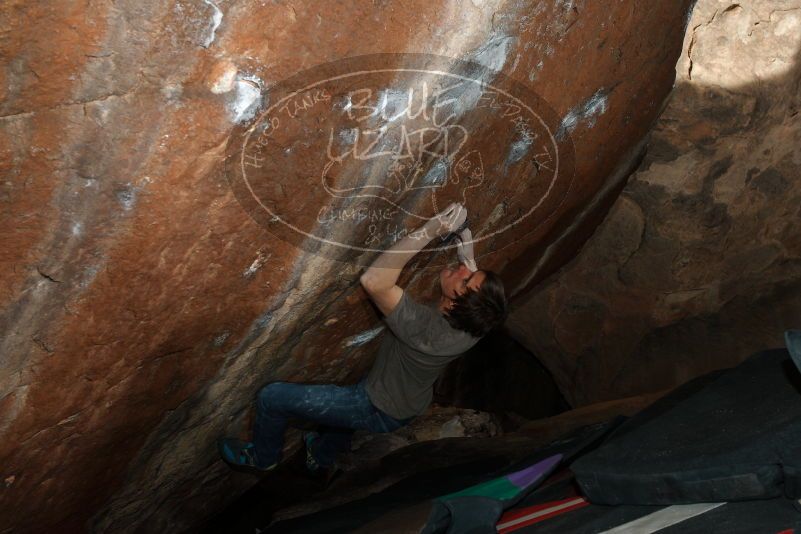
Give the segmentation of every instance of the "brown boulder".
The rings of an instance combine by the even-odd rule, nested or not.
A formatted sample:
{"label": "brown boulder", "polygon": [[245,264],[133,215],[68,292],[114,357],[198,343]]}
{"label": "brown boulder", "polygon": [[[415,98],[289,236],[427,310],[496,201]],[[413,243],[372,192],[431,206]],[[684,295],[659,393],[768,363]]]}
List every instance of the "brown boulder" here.
{"label": "brown boulder", "polygon": [[[484,268],[503,270],[510,288],[520,292],[572,254],[578,240],[564,235],[585,236],[586,226],[570,226],[579,212],[594,212],[616,189],[610,175],[649,129],[671,87],[690,0],[656,3],[645,9],[634,0],[604,4],[593,2],[361,2],[333,7],[320,2],[106,1],[79,3],[12,0],[4,3],[0,44],[0,154],[2,214],[0,218],[0,463],[5,486],[0,491],[0,531],[177,531],[190,527],[253,483],[228,471],[216,458],[213,441],[220,435],[247,431],[247,412],[260,385],[275,380],[352,382],[369,367],[379,319],[359,288],[356,257],[341,263],[278,239],[254,221],[235,198],[223,165],[232,143],[270,98],[269,89],[298,71],[343,58],[366,54],[418,52],[477,61],[517,79],[552,107],[562,141],[575,147],[576,172],[557,181],[562,196],[545,204],[549,215],[527,229],[508,232],[503,250],[489,242],[479,248]],[[527,179],[535,163],[526,144],[499,145],[506,134],[487,123],[475,146],[502,148],[510,187],[482,190],[468,207],[481,215],[475,226],[494,224],[528,206]],[[288,194],[297,217],[311,219],[321,209],[311,188],[276,178],[268,194]],[[422,297],[432,294],[434,277],[418,273],[401,281]],[[782,186],[773,174],[757,175],[753,182],[764,190]],[[548,261],[532,265],[546,248]]]}
{"label": "brown boulder", "polygon": [[512,334],[539,357],[553,373],[568,402],[578,405],[670,388],[711,370],[734,365],[755,351],[783,346],[783,330],[798,327],[801,314],[801,234],[797,229],[801,208],[801,128],[799,79],[801,75],[801,1],[761,1],[742,4],[713,0],[697,2],[677,70],[677,84],[651,135],[647,154],[603,222],[575,260],[526,298],[508,322]]}

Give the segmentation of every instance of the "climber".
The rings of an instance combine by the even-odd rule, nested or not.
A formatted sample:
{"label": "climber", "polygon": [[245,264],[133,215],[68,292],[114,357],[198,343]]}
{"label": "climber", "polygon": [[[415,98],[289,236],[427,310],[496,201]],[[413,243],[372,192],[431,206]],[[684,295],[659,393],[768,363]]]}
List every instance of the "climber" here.
{"label": "climber", "polygon": [[306,432],[303,437],[306,454],[306,469],[313,475],[330,477],[336,454],[349,450],[353,430],[361,429],[376,433],[391,432],[407,424],[426,410],[432,399],[434,382],[446,365],[466,351],[488,332],[502,324],[507,315],[507,303],[502,282],[496,273],[477,269],[473,253],[472,233],[466,228],[457,236],[457,253],[460,263],[456,269],[446,268],[439,273],[440,298],[437,306],[420,304],[396,284],[403,267],[433,238],[442,238],[456,232],[466,222],[467,210],[463,205],[454,203],[381,254],[361,276],[361,284],[381,312],[389,329],[385,331],[373,366],[364,378],[355,385],[309,385],[280,382],[268,384],[258,392],[252,443],[225,437],[217,443],[221,456],[232,468],[258,474],[272,470],[281,459],[286,426],[289,418],[300,418],[321,424],[317,432]]}

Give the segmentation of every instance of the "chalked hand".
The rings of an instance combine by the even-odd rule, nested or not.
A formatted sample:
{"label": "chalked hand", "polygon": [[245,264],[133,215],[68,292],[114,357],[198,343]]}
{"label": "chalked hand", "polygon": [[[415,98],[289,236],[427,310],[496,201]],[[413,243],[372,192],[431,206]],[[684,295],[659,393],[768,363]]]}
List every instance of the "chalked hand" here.
{"label": "chalked hand", "polygon": [[436,236],[442,237],[457,230],[465,221],[467,217],[467,209],[460,203],[452,203],[441,212],[433,217],[427,224]]}

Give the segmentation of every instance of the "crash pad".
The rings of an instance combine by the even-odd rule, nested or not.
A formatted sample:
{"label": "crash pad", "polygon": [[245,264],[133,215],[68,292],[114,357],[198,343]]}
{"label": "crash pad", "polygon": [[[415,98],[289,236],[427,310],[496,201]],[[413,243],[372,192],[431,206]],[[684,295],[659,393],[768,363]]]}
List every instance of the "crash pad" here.
{"label": "crash pad", "polygon": [[784,495],[794,498],[801,497],[801,374],[785,348],[756,353],[736,367],[695,380],[665,397],[624,423],[599,447],[575,461],[572,468],[583,493],[594,504],[661,505],[765,499]]}
{"label": "crash pad", "polygon": [[[442,496],[434,500],[428,520],[421,534],[442,534],[496,532],[496,525],[504,510],[514,506],[543,483],[546,479],[560,464],[566,465],[585,451],[596,446],[609,431],[621,424],[624,418],[620,417],[608,422],[585,427],[552,443],[543,449],[536,451],[523,465],[504,475],[454,493]],[[534,463],[528,463],[532,458],[538,458]]]}

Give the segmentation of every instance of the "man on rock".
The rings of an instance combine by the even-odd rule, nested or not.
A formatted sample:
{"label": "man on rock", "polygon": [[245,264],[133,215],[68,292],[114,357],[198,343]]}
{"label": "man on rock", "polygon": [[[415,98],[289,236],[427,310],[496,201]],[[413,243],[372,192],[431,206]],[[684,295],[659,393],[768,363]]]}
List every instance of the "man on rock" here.
{"label": "man on rock", "polygon": [[320,424],[318,431],[304,434],[307,469],[313,473],[328,473],[338,453],[349,450],[353,431],[359,429],[376,433],[391,432],[405,425],[426,410],[432,399],[434,383],[445,366],[477,343],[486,333],[502,324],[508,313],[503,284],[496,273],[477,270],[473,255],[472,236],[469,228],[462,231],[457,249],[460,264],[456,269],[444,268],[439,275],[441,295],[438,305],[418,303],[396,283],[404,266],[433,239],[455,232],[466,221],[467,211],[461,204],[454,203],[379,256],[360,278],[361,284],[382,313],[389,329],[384,332],[375,362],[368,375],[355,385],[311,385],[277,382],[266,385],[257,394],[257,410],[252,443],[224,437],[218,444],[221,456],[231,467],[258,474],[271,470],[280,462],[287,423],[290,418],[306,419]]}

